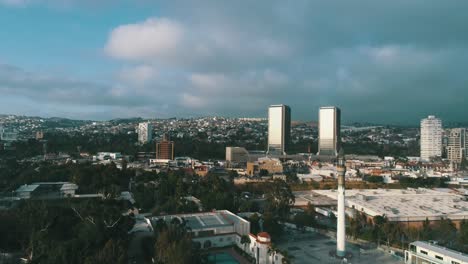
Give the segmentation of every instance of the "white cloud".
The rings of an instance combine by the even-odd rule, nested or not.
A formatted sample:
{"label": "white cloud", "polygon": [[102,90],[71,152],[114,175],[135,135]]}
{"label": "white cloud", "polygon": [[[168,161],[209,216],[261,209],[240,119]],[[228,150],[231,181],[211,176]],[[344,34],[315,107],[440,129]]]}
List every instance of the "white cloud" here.
{"label": "white cloud", "polygon": [[8,6],[21,7],[26,5],[31,2],[29,1],[31,0],[0,0],[0,4],[3,4]]}
{"label": "white cloud", "polygon": [[156,80],[158,77],[158,72],[153,66],[147,65],[138,65],[140,66],[132,67],[127,67],[120,71],[118,78],[122,80],[123,82],[140,86],[148,83],[148,82]]}
{"label": "white cloud", "polygon": [[108,41],[106,45],[105,50],[110,56],[121,59],[134,60],[152,60],[174,55],[181,43],[184,34],[184,30],[181,25],[176,22],[166,18],[150,18],[142,23],[123,25],[118,27],[111,32]]}
{"label": "white cloud", "polygon": [[203,98],[202,97],[187,93],[183,93],[180,98],[181,98],[180,103],[182,106],[190,108],[201,108],[206,106],[207,101]]}

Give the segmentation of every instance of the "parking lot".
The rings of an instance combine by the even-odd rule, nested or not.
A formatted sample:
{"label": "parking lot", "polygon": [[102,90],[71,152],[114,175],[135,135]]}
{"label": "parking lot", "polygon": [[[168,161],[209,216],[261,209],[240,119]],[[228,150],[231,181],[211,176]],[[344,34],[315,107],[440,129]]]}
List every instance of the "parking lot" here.
{"label": "parking lot", "polygon": [[337,259],[332,255],[336,248],[336,240],[327,236],[318,233],[310,232],[303,233],[293,230],[287,230],[288,235],[281,240],[277,245],[280,249],[287,251],[290,256],[293,256],[292,263],[312,263],[329,264],[341,263],[372,264],[377,263],[381,264],[394,263],[403,263],[403,261],[394,256],[388,254],[381,250],[377,249],[350,243],[346,244],[348,252],[352,254],[351,258],[345,260]]}

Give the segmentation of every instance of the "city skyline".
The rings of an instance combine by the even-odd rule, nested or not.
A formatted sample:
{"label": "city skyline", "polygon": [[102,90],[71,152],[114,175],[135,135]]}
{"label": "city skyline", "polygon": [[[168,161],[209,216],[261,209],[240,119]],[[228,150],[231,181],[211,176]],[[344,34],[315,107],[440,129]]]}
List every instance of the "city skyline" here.
{"label": "city skyline", "polygon": [[312,120],[320,105],[336,105],[346,110],[343,119],[359,122],[414,124],[424,116],[435,114],[447,122],[466,122],[461,110],[465,105],[467,76],[462,71],[467,66],[468,46],[464,31],[464,2],[427,3],[422,1],[394,1],[383,3],[362,0],[357,4],[311,1],[290,3],[263,1],[248,4],[202,1],[195,6],[177,1],[155,4],[145,0],[136,3],[79,1],[3,0],[0,4],[0,22],[11,26],[0,34],[0,113],[25,115],[56,116],[78,119],[104,120],[138,116],[146,118],[222,115],[231,117],[264,116],[264,106],[280,102],[294,107],[294,120]]}

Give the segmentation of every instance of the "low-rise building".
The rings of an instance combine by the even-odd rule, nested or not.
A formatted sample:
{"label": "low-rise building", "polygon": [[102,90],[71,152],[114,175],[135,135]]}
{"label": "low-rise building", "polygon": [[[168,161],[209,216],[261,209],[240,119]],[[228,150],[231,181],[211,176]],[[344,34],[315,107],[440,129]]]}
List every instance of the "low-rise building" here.
{"label": "low-rise building", "polygon": [[170,222],[176,219],[185,223],[192,235],[192,240],[199,245],[200,248],[204,250],[206,249],[236,246],[243,250],[252,257],[256,259],[258,264],[265,264],[282,263],[283,256],[278,252],[271,249],[271,238],[269,234],[265,232],[261,232],[256,236],[250,233],[250,222],[226,210],[220,210],[211,212],[183,214],[150,217],[151,223],[157,223],[157,221],[162,219],[166,222]]}
{"label": "low-rise building", "polygon": [[[346,191],[346,206],[356,212],[363,212],[370,220],[377,216],[385,216],[389,221],[396,222],[406,226],[421,227],[423,223],[426,219],[431,222],[435,222],[443,219],[450,219],[458,227],[461,221],[468,218],[468,201],[465,197],[449,189],[439,189],[435,190],[422,188],[414,189],[351,189]],[[313,193],[324,195],[336,200],[337,194],[336,190],[317,190]]]}
{"label": "low-rise building", "polygon": [[405,264],[421,264],[425,263],[438,264],[468,264],[468,255],[443,247],[437,245],[432,243],[421,241],[417,241],[409,244],[409,250],[405,250]]}
{"label": "low-rise building", "polygon": [[75,192],[78,188],[77,184],[66,182],[39,182],[28,185],[26,184],[19,187],[15,192],[17,197],[21,199],[54,199],[68,197],[75,197]]}

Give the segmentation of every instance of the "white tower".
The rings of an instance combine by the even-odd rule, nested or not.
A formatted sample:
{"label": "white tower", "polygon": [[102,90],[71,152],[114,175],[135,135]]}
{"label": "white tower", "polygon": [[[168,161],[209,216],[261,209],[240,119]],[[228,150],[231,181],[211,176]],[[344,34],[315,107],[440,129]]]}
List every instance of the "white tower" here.
{"label": "white tower", "polygon": [[337,200],[338,206],[337,211],[338,215],[337,220],[337,242],[336,255],[342,258],[346,256],[345,223],[345,175],[346,169],[344,153],[342,148],[339,153],[337,166],[338,186],[338,195]]}
{"label": "white tower", "polygon": [[442,157],[442,132],[443,132],[441,119],[435,117],[431,115],[426,118],[421,120],[421,151],[420,156],[423,161],[430,161],[430,158],[437,157]]}
{"label": "white tower", "polygon": [[139,144],[145,144],[151,141],[152,139],[152,132],[153,128],[151,124],[152,123],[147,122],[145,123],[139,123],[137,131],[138,133],[138,140]]}

